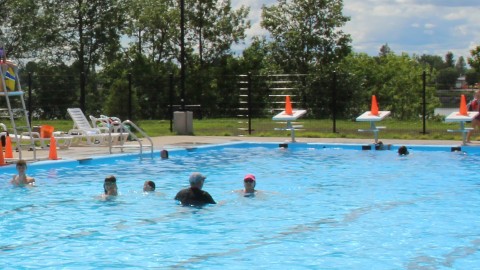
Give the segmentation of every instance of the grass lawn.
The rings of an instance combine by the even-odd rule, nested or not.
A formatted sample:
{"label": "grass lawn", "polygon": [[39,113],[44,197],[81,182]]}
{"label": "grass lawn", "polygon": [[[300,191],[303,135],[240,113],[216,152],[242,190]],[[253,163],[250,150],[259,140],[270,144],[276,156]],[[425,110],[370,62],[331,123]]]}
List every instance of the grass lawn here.
{"label": "grass lawn", "polygon": [[[251,125],[252,131],[251,136],[245,130],[248,126],[245,119],[223,118],[219,119],[193,119],[193,125],[194,135],[199,136],[246,136],[269,137],[290,137],[290,131],[279,131],[273,129],[285,126],[285,124],[279,123],[268,118],[252,119]],[[400,121],[391,119],[386,119],[376,125],[387,127],[378,134],[381,139],[414,139],[437,140],[461,140],[461,134],[448,132],[447,129],[458,129],[458,123],[446,123],[442,121],[428,121],[425,126],[427,131],[423,134],[423,124],[421,120],[417,121]],[[374,136],[369,132],[358,132],[358,129],[365,129],[369,128],[369,123],[363,122],[356,122],[352,120],[337,120],[335,124],[336,132],[333,132],[334,124],[332,120],[328,119],[319,120],[317,119],[301,119],[296,124],[304,127],[296,131],[296,137],[341,138],[371,138]],[[170,131],[170,120],[136,120],[134,122],[151,136],[177,135]],[[73,127],[73,120],[36,120],[32,121],[32,126],[49,125],[54,126],[56,131],[67,131]],[[480,134],[475,134],[471,139],[475,139]],[[9,123],[5,122],[9,128]],[[17,122],[17,126],[22,124]]]}

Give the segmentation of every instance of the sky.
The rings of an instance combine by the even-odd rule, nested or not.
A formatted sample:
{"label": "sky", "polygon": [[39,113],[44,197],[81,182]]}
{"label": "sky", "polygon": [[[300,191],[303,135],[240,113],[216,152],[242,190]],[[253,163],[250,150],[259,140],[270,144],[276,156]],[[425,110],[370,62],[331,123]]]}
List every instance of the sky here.
{"label": "sky", "polygon": [[[387,44],[395,54],[405,53],[420,55],[424,54],[437,55],[444,58],[447,52],[452,52],[456,61],[461,55],[466,59],[470,54],[470,50],[480,45],[480,0],[343,0],[344,6],[343,14],[350,17],[350,21],[342,29],[352,37],[352,46],[354,51],[366,53],[372,56],[377,55],[382,45]],[[250,18],[252,26],[247,32],[247,39],[246,44],[248,47],[248,40],[253,36],[264,36],[269,34],[260,26],[261,6],[275,4],[276,0],[232,0],[232,6],[235,8],[241,5],[250,6]]]}

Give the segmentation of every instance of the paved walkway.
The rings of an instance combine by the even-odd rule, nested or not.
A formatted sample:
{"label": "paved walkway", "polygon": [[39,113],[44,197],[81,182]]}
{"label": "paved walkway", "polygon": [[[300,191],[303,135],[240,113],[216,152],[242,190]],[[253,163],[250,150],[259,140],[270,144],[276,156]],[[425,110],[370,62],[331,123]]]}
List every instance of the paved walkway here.
{"label": "paved walkway", "polygon": [[[179,136],[164,136],[152,138],[155,150],[182,148],[190,146],[210,144],[217,144],[242,141],[263,142],[276,142],[281,143],[290,142],[289,137],[248,137],[226,136]],[[61,159],[73,159],[77,160],[81,159],[85,159],[97,156],[106,156],[110,155],[108,147],[102,146],[79,146],[66,149],[61,149],[57,150],[57,156]],[[460,146],[461,141],[441,140],[393,140],[387,139],[382,141],[384,144],[401,145],[433,145]],[[373,139],[356,139],[334,138],[297,138],[297,142],[322,143],[362,144],[373,144]],[[49,152],[48,148],[41,150],[37,150],[37,159],[42,160],[48,160]],[[22,159],[33,160],[33,151],[22,151]],[[14,162],[18,157],[18,153],[14,153],[14,159],[6,162]],[[114,149],[113,154],[121,154],[119,149]],[[138,152],[138,150],[129,149],[126,153]],[[480,142],[475,142],[470,145],[476,145],[480,146]]]}

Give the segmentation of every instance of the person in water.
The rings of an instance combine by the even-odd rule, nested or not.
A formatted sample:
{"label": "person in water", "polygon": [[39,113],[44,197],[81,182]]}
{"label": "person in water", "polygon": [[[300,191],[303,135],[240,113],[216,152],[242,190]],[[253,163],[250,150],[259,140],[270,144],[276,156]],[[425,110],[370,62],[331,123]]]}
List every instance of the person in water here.
{"label": "person in water", "polygon": [[108,176],[107,176],[104,181],[104,194],[102,194],[102,197],[105,198],[109,198],[116,197],[118,194],[118,188],[116,182],[116,177],[112,175]]}
{"label": "person in water", "polygon": [[149,180],[148,180],[144,182],[143,191],[146,192],[154,192],[156,187],[155,183],[153,181]]}
{"label": "person in water", "polygon": [[245,197],[252,196],[254,196],[257,191],[255,189],[256,183],[256,179],[254,175],[252,174],[247,174],[244,178],[244,190],[242,190]]}
{"label": "person in water", "polygon": [[18,174],[13,176],[11,183],[12,184],[16,186],[33,186],[35,183],[35,179],[26,175],[27,165],[26,161],[24,160],[18,160],[16,164],[16,169]]}
{"label": "person in water", "polygon": [[401,156],[405,156],[409,154],[409,152],[406,146],[401,146],[400,148],[399,146],[398,153]]}
{"label": "person in water", "polygon": [[206,178],[205,176],[197,172],[195,172],[190,175],[189,179],[190,187],[180,190],[176,195],[174,199],[178,201],[185,206],[201,206],[207,204],[216,204],[211,195],[207,191],[202,190],[204,182]]}

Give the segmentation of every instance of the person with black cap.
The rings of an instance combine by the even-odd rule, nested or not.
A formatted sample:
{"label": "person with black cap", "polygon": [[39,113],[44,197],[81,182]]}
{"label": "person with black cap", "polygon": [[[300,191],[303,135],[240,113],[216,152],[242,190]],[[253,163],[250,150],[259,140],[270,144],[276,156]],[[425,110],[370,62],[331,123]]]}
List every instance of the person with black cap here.
{"label": "person with black cap", "polygon": [[200,173],[195,172],[190,175],[189,179],[190,187],[180,190],[176,195],[174,199],[178,201],[185,206],[201,206],[207,204],[216,204],[211,195],[207,192],[202,189],[206,177]]}

